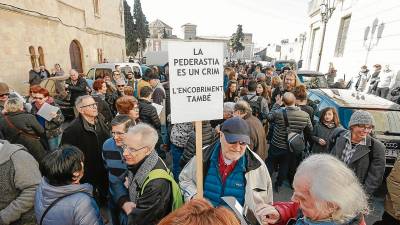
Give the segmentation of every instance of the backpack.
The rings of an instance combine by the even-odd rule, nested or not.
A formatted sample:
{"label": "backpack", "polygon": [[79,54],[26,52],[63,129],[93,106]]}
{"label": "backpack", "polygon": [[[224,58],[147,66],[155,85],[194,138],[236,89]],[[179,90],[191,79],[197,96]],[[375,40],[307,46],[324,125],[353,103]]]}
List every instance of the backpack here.
{"label": "backpack", "polygon": [[[244,99],[250,106],[252,110],[252,114],[257,117],[257,118],[262,119],[262,112],[261,107],[262,97],[260,96],[254,95],[251,97],[249,99],[247,95],[243,97],[243,101]],[[257,98],[257,100],[256,101],[252,101],[256,96]]]}
{"label": "backpack", "polygon": [[170,172],[162,169],[156,169],[151,171],[148,175],[141,188],[141,192],[140,194],[142,195],[147,184],[151,181],[157,179],[163,179],[167,180],[171,183],[172,189],[172,198],[173,196],[172,203],[172,211],[173,211],[181,207],[184,203],[183,196],[181,192],[181,190],[179,186],[174,179]]}
{"label": "backpack", "polygon": [[303,132],[299,133],[291,132],[289,132],[289,123],[286,109],[283,109],[283,116],[287,132],[287,140],[289,148],[290,151],[296,153],[294,154],[299,155],[303,153],[306,148],[304,136]]}

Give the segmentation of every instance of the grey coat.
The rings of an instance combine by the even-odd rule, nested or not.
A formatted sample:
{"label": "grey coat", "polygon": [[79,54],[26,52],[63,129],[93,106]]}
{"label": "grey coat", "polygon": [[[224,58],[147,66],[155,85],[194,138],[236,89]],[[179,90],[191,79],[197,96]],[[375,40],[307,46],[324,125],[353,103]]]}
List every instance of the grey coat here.
{"label": "grey coat", "polygon": [[[314,127],[313,134],[311,137],[313,143],[312,148],[312,153],[329,153],[329,148],[328,150],[330,137],[331,136],[336,127],[330,128],[320,122],[318,122]],[[326,144],[327,145],[323,146],[319,144],[319,140],[320,138],[324,140],[325,140]]]}
{"label": "grey coat", "polygon": [[312,134],[313,128],[310,117],[309,117],[308,113],[304,112],[300,108],[293,106],[286,107],[289,125],[288,130],[286,127],[283,115],[283,110],[286,108],[277,108],[279,107],[276,103],[270,112],[267,116],[268,121],[274,123],[274,127],[273,131],[271,144],[279,148],[284,149],[288,149],[288,145],[287,140],[288,132],[286,131],[298,133],[304,132],[305,136]]}
{"label": "grey coat", "polygon": [[30,155],[22,145],[10,144],[8,141],[0,140],[0,217],[0,224],[22,225],[35,224],[35,219],[33,211],[34,195],[41,178],[38,164],[34,158]]}
{"label": "grey coat", "polygon": [[[385,169],[385,148],[384,144],[380,141],[367,135],[366,145],[358,145],[354,154],[352,157],[348,166],[354,171],[360,182],[364,187],[367,193],[372,194],[380,186],[382,182]],[[345,135],[349,132],[342,132],[342,134],[336,139],[335,144],[331,151],[331,153],[341,160],[343,151],[345,148],[346,143],[346,139]],[[371,141],[373,138],[373,142]]]}
{"label": "grey coat", "polygon": [[98,207],[92,195],[93,190],[91,184],[73,184],[62,186],[53,186],[47,183],[45,179],[43,178],[37,190],[35,197],[35,213],[38,225],[44,212],[51,203],[62,196],[69,195],[58,202],[53,206],[45,216],[43,220],[43,225],[51,225],[55,224],[60,225],[101,225],[103,224]]}

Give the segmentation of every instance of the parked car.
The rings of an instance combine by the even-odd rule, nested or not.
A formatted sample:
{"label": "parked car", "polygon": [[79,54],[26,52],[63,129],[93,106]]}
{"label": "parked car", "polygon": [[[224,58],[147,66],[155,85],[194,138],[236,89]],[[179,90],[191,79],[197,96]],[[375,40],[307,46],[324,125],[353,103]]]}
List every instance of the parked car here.
{"label": "parked car", "polygon": [[309,89],[328,88],[328,85],[327,80],[323,73],[315,71],[307,70],[298,70],[297,73],[299,80]]}
{"label": "parked car", "polygon": [[102,78],[106,74],[111,76],[113,71],[115,70],[115,66],[119,64],[122,73],[126,75],[129,72],[133,72],[136,78],[143,76],[142,75],[142,69],[139,63],[128,63],[122,62],[120,63],[106,63],[98,64],[94,66],[88,71],[86,75],[86,79],[88,80],[88,83],[91,83],[98,78]]}
{"label": "parked car", "polygon": [[345,89],[310,89],[308,91],[309,103],[313,106],[316,113],[314,119],[318,121],[321,110],[327,107],[332,107],[336,108],[342,126],[347,129],[352,113],[357,110],[365,110],[371,113],[375,120],[375,128],[372,135],[384,143],[386,147],[386,167],[393,167],[395,161],[398,155],[400,157],[400,105],[374,95],[357,92]]}

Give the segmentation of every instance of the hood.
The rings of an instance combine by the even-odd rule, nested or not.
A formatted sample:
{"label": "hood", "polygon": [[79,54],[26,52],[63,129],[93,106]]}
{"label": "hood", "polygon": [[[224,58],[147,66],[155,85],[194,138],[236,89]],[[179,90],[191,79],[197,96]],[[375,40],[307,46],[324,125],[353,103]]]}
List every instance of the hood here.
{"label": "hood", "polygon": [[26,152],[26,148],[24,146],[17,144],[12,144],[5,140],[0,140],[0,164],[1,164],[9,160],[12,154],[19,150],[25,150]]}
{"label": "hood", "polygon": [[61,197],[67,195],[80,192],[84,192],[92,196],[93,190],[92,186],[91,185],[87,183],[83,184],[73,184],[62,186],[55,186],[51,185],[47,182],[45,178],[42,178],[39,186],[37,191],[40,196],[40,200],[42,203],[44,207],[45,207],[49,206],[52,202]]}

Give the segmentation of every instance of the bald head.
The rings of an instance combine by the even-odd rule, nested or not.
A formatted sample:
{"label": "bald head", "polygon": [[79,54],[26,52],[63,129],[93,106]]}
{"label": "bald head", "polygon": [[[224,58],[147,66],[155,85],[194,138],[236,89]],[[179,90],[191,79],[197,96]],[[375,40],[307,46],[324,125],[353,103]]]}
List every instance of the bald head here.
{"label": "bald head", "polygon": [[285,106],[294,106],[295,104],[296,98],[292,92],[286,92],[283,96],[283,98],[282,99]]}

